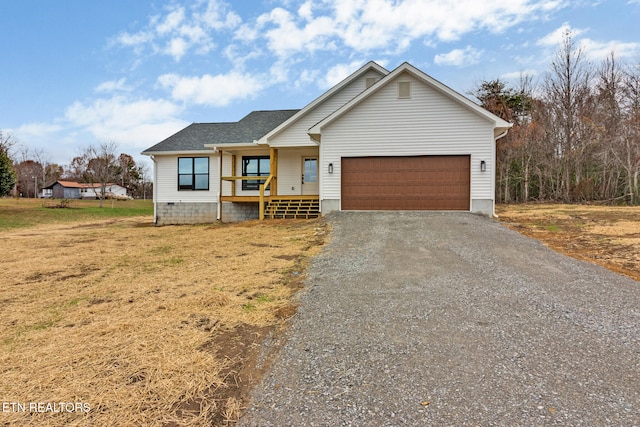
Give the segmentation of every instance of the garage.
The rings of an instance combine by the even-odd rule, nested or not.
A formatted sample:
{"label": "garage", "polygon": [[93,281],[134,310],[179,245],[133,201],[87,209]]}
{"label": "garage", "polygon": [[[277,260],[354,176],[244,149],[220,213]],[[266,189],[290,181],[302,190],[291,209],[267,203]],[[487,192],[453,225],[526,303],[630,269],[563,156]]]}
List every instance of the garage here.
{"label": "garage", "polygon": [[399,157],[395,156],[377,157],[350,157],[341,159],[341,210],[470,210],[470,155],[454,155],[452,156],[423,156]]}

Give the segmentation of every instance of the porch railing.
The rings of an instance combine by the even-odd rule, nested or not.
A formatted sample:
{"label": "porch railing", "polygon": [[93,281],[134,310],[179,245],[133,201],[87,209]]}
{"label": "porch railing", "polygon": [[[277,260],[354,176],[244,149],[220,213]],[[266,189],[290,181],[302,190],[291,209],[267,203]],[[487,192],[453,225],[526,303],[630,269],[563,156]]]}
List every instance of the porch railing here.
{"label": "porch railing", "polygon": [[266,179],[264,183],[260,184],[259,189],[259,219],[262,220],[264,219],[264,213],[265,207],[264,198],[265,188],[267,188],[274,176],[273,175],[269,175],[267,179]]}
{"label": "porch railing", "polygon": [[[259,216],[260,220],[264,220],[265,196],[265,189],[268,188],[272,181],[275,177],[275,175],[271,175],[267,176],[225,176],[221,177],[221,180],[234,182],[238,180],[243,181],[264,181],[259,184]],[[235,194],[235,191],[232,191],[232,194]]]}

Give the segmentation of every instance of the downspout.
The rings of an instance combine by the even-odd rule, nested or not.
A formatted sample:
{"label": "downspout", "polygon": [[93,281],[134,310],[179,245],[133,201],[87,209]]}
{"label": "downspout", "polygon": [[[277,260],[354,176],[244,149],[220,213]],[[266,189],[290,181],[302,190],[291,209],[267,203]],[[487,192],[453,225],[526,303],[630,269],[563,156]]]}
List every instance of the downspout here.
{"label": "downspout", "polygon": [[494,165],[493,182],[494,194],[493,213],[493,217],[495,218],[499,218],[495,210],[495,184],[497,168],[497,153],[496,146],[495,142],[499,139],[500,139],[507,135],[509,128],[505,129],[503,133],[499,134],[498,136],[494,138]]}
{"label": "downspout", "polygon": [[221,221],[222,209],[222,204],[221,197],[223,181],[222,180],[223,173],[222,169],[223,165],[223,160],[222,151],[220,151],[216,148],[214,148],[214,152],[218,152],[219,158],[219,186],[217,196],[217,221]]}
{"label": "downspout", "polygon": [[150,156],[153,162],[153,203],[154,213],[153,211],[154,219],[154,225],[157,225],[157,211],[156,207],[157,201],[157,165],[154,154]]}

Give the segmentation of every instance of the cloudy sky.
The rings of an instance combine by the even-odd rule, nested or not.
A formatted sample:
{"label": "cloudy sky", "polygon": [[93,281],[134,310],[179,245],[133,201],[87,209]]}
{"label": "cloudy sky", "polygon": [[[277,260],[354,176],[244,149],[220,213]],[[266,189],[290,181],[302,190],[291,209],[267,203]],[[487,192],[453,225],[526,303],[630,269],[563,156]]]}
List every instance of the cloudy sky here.
{"label": "cloudy sky", "polygon": [[104,141],[117,141],[121,150],[143,160],[140,151],[160,141],[193,122],[237,121],[252,110],[301,108],[371,59],[390,70],[407,61],[461,93],[466,93],[482,81],[497,78],[515,82],[522,72],[543,78],[564,31],[570,30],[591,61],[597,63],[614,49],[618,59],[640,64],[640,0],[251,0],[101,0],[0,0],[0,55],[0,130],[11,133],[22,146],[44,150],[53,162],[65,164],[85,146]]}

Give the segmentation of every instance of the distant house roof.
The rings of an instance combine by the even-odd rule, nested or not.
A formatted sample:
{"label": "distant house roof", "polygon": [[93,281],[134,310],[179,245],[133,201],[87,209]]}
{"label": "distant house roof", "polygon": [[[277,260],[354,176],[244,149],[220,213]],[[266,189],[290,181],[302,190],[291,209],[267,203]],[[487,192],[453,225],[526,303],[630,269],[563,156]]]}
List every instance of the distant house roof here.
{"label": "distant house roof", "polygon": [[[47,189],[51,189],[57,184],[67,188],[100,188],[101,184],[99,183],[81,183],[80,182],[59,180],[54,183],[44,188]],[[114,186],[119,184],[108,183],[107,186]]]}
{"label": "distant house roof", "polygon": [[256,111],[252,112],[237,122],[209,123],[194,123],[155,145],[143,151],[142,154],[151,154],[167,152],[190,151],[198,151],[205,150],[204,144],[251,143],[260,138],[295,114],[298,110],[273,110],[271,111]]}

